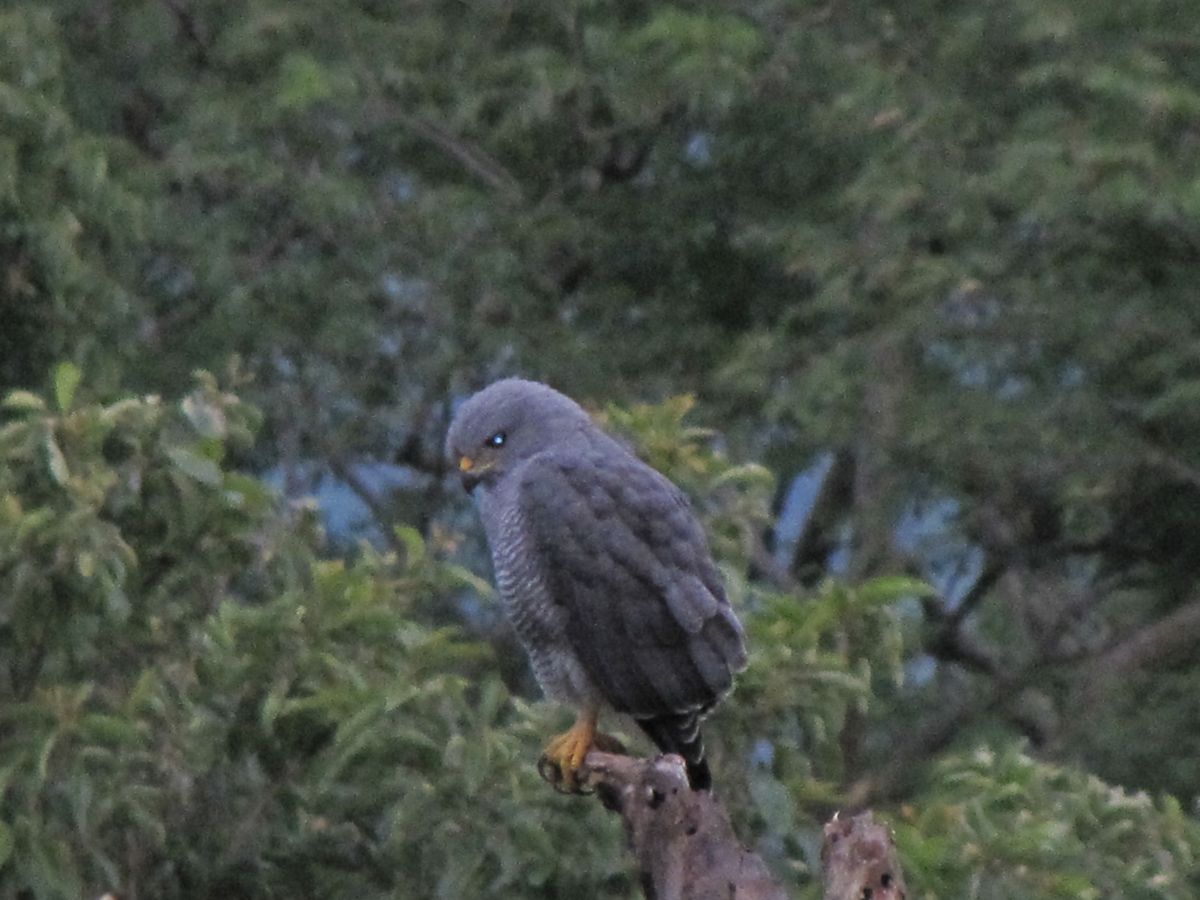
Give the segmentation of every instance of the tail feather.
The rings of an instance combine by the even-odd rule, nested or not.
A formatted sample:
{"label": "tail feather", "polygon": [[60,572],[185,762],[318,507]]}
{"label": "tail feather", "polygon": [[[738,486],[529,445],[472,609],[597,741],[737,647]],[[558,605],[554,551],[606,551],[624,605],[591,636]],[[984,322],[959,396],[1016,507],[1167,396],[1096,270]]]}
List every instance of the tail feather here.
{"label": "tail feather", "polygon": [[706,759],[703,738],[700,727],[701,714],[696,712],[635,719],[637,723],[662,752],[680,755],[685,763],[690,785],[695,790],[710,790],[712,781],[710,770]]}

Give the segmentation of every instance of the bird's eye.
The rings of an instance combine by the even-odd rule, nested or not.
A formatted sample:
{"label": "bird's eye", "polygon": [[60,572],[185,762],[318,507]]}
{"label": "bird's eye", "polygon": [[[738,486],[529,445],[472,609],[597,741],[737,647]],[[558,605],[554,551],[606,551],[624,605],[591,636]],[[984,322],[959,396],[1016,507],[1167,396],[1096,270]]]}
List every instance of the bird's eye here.
{"label": "bird's eye", "polygon": [[502,431],[494,434],[485,442],[486,444],[496,448],[503,446],[506,440],[506,434]]}

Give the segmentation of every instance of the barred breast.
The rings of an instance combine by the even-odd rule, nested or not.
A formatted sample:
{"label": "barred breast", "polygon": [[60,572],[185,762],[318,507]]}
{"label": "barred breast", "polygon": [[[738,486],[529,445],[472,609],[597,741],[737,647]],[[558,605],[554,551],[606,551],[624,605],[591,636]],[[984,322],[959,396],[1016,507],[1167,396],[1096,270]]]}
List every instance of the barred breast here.
{"label": "barred breast", "polygon": [[578,705],[599,700],[600,696],[571,647],[566,635],[565,611],[552,598],[539,561],[537,550],[524,523],[519,503],[501,491],[491,494],[480,491],[479,506],[492,557],[495,579],[503,609],[528,654],[535,677],[546,696],[557,701]]}

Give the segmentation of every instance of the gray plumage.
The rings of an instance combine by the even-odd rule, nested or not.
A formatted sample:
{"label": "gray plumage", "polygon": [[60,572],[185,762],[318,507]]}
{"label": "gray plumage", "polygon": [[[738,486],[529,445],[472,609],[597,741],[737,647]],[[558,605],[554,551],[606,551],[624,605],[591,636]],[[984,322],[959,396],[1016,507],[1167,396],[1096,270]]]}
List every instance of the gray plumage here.
{"label": "gray plumage", "polygon": [[745,661],[744,634],[723,590],[702,529],[682,491],[599,429],[575,402],[541,383],[507,378],[490,386],[463,403],[447,435],[447,454],[454,461],[471,460],[463,476],[476,501],[491,551],[497,584],[505,611],[529,655],[536,678],[549,697],[580,708],[603,705],[632,716],[662,750],[683,755],[694,787],[708,787],[709,777],[698,721],[726,692]]}

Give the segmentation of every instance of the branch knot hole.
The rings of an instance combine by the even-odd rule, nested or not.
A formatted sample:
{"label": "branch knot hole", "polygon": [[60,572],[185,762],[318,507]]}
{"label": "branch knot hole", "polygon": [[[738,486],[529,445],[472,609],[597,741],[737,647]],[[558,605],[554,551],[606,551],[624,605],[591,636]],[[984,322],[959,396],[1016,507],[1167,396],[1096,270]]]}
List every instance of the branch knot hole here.
{"label": "branch knot hole", "polygon": [[656,809],[664,802],[665,796],[659,791],[653,787],[647,786],[645,792],[646,803],[649,808]]}

